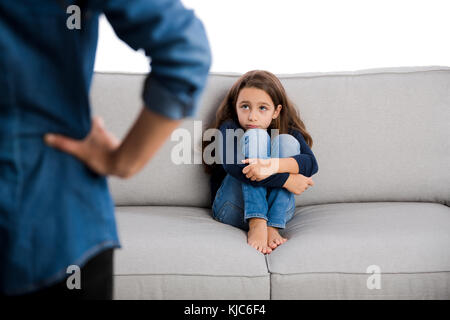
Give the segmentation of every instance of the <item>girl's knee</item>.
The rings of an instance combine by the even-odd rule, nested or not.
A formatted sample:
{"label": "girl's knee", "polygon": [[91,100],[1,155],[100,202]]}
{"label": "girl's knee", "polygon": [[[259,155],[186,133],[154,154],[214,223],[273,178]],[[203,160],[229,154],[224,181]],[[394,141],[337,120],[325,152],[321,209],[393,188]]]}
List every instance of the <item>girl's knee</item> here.
{"label": "girl's knee", "polygon": [[265,129],[255,128],[251,129],[248,129],[241,138],[240,145],[241,143],[241,150],[242,154],[246,157],[259,157],[264,158],[270,156],[270,137],[268,133]]}
{"label": "girl's knee", "polygon": [[289,134],[280,134],[272,139],[272,148],[271,146],[272,153],[272,157],[276,157],[283,158],[292,156],[297,155],[301,153],[301,149],[299,141],[293,136]]}
{"label": "girl's knee", "polygon": [[267,141],[270,137],[268,133],[265,129],[257,128],[253,128],[247,130],[242,137],[242,139],[253,140],[257,141],[258,143]]}

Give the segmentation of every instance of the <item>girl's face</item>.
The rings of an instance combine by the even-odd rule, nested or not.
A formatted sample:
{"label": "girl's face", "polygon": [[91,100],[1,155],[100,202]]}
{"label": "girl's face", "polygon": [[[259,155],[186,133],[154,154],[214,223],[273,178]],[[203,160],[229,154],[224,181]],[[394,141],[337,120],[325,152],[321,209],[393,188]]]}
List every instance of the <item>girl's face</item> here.
{"label": "girl's face", "polygon": [[275,107],[271,98],[264,90],[257,88],[242,88],[239,93],[236,105],[236,110],[241,127],[246,130],[252,128],[258,128],[267,129],[272,121],[272,120],[277,118],[282,108],[281,104]]}

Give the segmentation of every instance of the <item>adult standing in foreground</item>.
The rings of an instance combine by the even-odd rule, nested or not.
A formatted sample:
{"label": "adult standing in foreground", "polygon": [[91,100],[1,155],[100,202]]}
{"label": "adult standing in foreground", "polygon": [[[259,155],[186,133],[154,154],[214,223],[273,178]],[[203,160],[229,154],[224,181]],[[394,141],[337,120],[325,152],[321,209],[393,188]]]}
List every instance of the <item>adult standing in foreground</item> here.
{"label": "adult standing in foreground", "polygon": [[[211,61],[211,54],[205,30],[200,20],[178,0],[120,0],[66,1],[62,0],[24,1],[12,1],[0,0],[0,292],[1,296],[56,297],[68,297],[92,299],[111,299],[113,292],[113,250],[120,247],[114,214],[114,205],[107,186],[107,175],[113,175],[124,178],[132,177],[148,162],[183,119],[195,115],[201,93],[205,85]],[[121,142],[105,130],[100,118],[91,119],[89,92],[93,71],[98,34],[98,18],[103,12],[118,36],[135,50],[142,49],[151,59],[151,71],[146,79],[142,93],[143,107],[137,119]],[[81,289],[69,289],[66,282],[68,266],[80,266]],[[69,6],[79,8],[80,19],[78,28],[69,28]]]}

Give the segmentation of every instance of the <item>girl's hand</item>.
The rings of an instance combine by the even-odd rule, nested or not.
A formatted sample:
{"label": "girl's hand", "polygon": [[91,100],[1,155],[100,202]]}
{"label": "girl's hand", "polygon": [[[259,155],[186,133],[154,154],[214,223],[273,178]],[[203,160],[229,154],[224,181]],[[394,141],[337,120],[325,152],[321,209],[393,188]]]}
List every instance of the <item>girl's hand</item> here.
{"label": "girl's hand", "polygon": [[288,178],[283,186],[285,188],[289,191],[297,195],[299,195],[305,191],[308,187],[313,186],[314,186],[314,183],[311,177],[307,177],[301,174],[290,174]]}
{"label": "girl's hand", "polygon": [[253,181],[260,181],[278,172],[278,159],[276,158],[261,159],[257,158],[250,158],[248,159],[242,160],[242,163],[249,163],[249,165],[245,167],[242,171],[247,177]]}
{"label": "girl's hand", "polygon": [[97,173],[103,175],[114,174],[114,152],[119,147],[120,143],[116,137],[115,137],[104,128],[103,120],[99,117],[94,117],[92,121],[92,128],[88,135],[82,140],[77,140],[58,134],[46,134],[44,137],[45,142],[49,145],[55,148],[70,154],[76,157],[84,163],[91,169]]}

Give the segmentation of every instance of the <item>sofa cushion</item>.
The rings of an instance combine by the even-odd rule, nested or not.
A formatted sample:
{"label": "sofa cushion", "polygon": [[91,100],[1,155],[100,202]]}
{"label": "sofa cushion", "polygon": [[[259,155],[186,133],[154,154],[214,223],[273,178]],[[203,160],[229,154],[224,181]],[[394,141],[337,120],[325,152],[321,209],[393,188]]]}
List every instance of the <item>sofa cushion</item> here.
{"label": "sofa cushion", "polygon": [[228,225],[223,224],[211,218],[211,210],[201,208],[152,206],[144,207],[116,207],[117,220],[122,249],[115,250],[114,273],[114,299],[269,299],[270,291],[270,280],[264,256],[247,244],[246,232]]}
{"label": "sofa cushion", "polygon": [[[450,208],[436,203],[381,202],[379,203],[346,203],[315,205],[298,208],[294,217],[281,232],[289,240],[267,256],[268,268],[271,273],[271,299],[446,299],[450,299]],[[380,289],[368,289],[367,280],[375,272],[380,272]],[[370,281],[377,281],[372,277]]]}
{"label": "sofa cushion", "polygon": [[[296,198],[296,206],[338,202],[404,201],[435,202],[450,205],[450,125],[450,67],[431,66],[373,69],[345,72],[305,73],[279,76],[289,96],[296,106],[314,141],[312,149],[318,161],[319,171],[313,178],[315,186]],[[227,74],[211,73],[196,117],[186,119],[181,126],[193,138],[190,151],[192,163],[179,165],[171,161],[172,148],[180,143],[169,139],[142,171],[130,179],[122,180],[115,177],[110,178],[111,191],[117,205],[168,205],[210,207],[209,178],[203,171],[202,165],[193,163],[195,155],[199,160],[202,131],[213,116],[221,100],[240,74]],[[142,105],[140,93],[145,75],[139,74],[95,73],[91,93],[93,113],[104,117],[106,127],[121,139],[134,121]]]}

